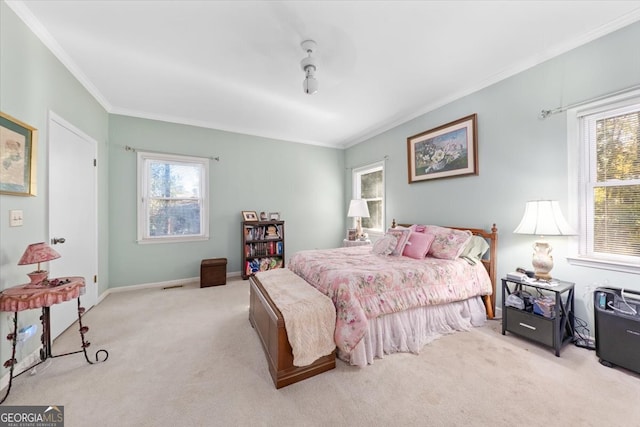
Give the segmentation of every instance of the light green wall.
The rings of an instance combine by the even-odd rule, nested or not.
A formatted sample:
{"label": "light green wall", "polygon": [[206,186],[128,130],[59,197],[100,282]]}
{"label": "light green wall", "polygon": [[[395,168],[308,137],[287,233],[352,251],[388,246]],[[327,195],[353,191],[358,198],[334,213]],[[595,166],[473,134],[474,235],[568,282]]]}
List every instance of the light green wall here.
{"label": "light green wall", "polygon": [[[4,2],[0,2],[0,110],[38,129],[39,133],[37,160],[37,197],[25,197],[0,195],[0,290],[28,281],[26,274],[33,269],[28,266],[17,266],[18,261],[28,244],[48,240],[48,171],[47,167],[48,149],[48,115],[51,110],[78,128],[98,142],[99,181],[98,196],[99,237],[99,293],[103,293],[108,285],[108,239],[106,218],[108,193],[108,153],[107,148],[108,114],[13,12]],[[33,310],[20,313],[19,327],[39,322],[39,312]],[[13,209],[23,210],[24,227],[9,227],[9,211]],[[10,350],[7,339],[0,339],[0,358],[3,362],[9,358]],[[0,317],[0,337],[7,337],[9,325],[5,312]],[[36,348],[37,340],[32,340],[23,348],[23,355],[28,354]],[[0,377],[7,371],[0,368]]]}
{"label": "light green wall", "polygon": [[[297,250],[340,246],[345,224],[345,212],[343,187],[344,173],[343,150],[273,140],[221,131],[114,115],[110,119],[110,161],[113,166],[110,175],[110,210],[109,214],[110,244],[110,270],[111,286],[122,286],[198,277],[201,259],[224,257],[228,259],[227,273],[241,272],[241,210],[280,212],[285,223],[286,251],[287,258]],[[124,150],[127,145],[142,151],[153,150],[189,155],[221,158],[210,162],[210,240],[203,242],[140,245],[136,243],[136,153]]]}
{"label": "light green wall", "polygon": [[[520,266],[531,268],[531,260],[533,236],[513,235],[513,231],[521,219],[526,201],[534,199],[558,199],[566,215],[568,211],[567,134],[566,114],[558,114],[543,120],[537,118],[541,110],[579,102],[640,84],[640,22],[632,25],[415,119],[346,150],[344,162],[347,166],[370,162],[388,154],[386,171],[387,203],[387,222],[394,218],[407,223],[417,222],[448,225],[459,225],[489,228],[495,222],[499,228],[498,277]],[[460,177],[408,184],[406,139],[410,136],[473,113],[478,113],[479,157],[479,176]],[[576,282],[577,315],[585,321],[591,317],[592,309],[585,294],[586,287],[607,283],[611,286],[640,290],[638,275],[569,265],[566,260],[567,240],[562,238],[549,238],[555,248],[554,253],[555,266],[552,273],[559,278]],[[349,178],[344,184],[348,198],[350,183]]]}
{"label": "light green wall", "polygon": [[[47,239],[47,113],[51,110],[98,141],[99,185],[99,293],[114,287],[198,277],[201,258],[228,257],[228,272],[240,272],[240,210],[280,211],[286,223],[286,247],[288,256],[301,249],[339,246],[344,233],[346,209],[350,195],[350,168],[382,159],[387,154],[387,220],[487,227],[496,222],[500,230],[499,275],[530,262],[531,238],[511,234],[522,214],[525,200],[540,198],[558,198],[566,211],[568,198],[566,128],[564,113],[542,121],[537,118],[539,110],[577,102],[640,83],[640,24],[633,25],[390,130],[344,151],[235,134],[226,132],[108,114],[6,5],[0,2],[0,109],[39,129],[38,176],[38,197],[0,196],[0,289],[24,282],[27,268],[15,265],[27,244]],[[126,144],[135,148],[197,155],[220,156],[220,162],[211,162],[211,241],[160,245],[135,244],[135,154],[124,150]],[[475,112],[479,114],[479,175],[407,185],[406,137]],[[556,265],[553,272],[559,277],[577,282],[578,316],[588,318],[583,294],[586,287],[608,281],[609,285],[640,289],[637,276],[568,265],[563,256],[566,252],[566,241],[554,239]],[[23,209],[26,226],[15,228],[8,227],[9,209]],[[38,313],[23,314],[21,325],[37,322]],[[7,340],[0,340],[0,360],[7,360]],[[9,333],[5,316],[0,316],[0,337]]]}

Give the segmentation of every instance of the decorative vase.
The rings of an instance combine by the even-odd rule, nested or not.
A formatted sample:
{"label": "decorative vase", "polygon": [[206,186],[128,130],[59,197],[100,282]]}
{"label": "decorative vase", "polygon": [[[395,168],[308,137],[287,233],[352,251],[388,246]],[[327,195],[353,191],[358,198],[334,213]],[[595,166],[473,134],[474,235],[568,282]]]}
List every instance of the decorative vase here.
{"label": "decorative vase", "polygon": [[534,243],[533,248],[534,250],[532,263],[534,270],[535,278],[543,280],[550,280],[551,278],[549,273],[553,267],[553,259],[551,255],[552,248],[550,244],[543,240],[539,240]]}
{"label": "decorative vase", "polygon": [[31,281],[30,282],[31,285],[35,285],[40,283],[47,278],[48,274],[48,271],[44,270],[37,270],[39,271],[34,271],[30,273],[28,273],[28,277],[29,275]]}

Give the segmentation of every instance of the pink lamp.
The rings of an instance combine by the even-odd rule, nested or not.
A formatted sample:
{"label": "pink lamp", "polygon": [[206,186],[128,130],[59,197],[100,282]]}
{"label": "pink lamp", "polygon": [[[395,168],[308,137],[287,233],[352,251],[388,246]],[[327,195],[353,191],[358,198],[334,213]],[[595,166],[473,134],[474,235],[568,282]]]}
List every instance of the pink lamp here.
{"label": "pink lamp", "polygon": [[48,278],[48,271],[44,270],[40,270],[40,263],[60,258],[61,255],[44,242],[30,244],[25,251],[17,265],[38,264],[37,270],[27,274],[31,280],[30,284],[37,284]]}

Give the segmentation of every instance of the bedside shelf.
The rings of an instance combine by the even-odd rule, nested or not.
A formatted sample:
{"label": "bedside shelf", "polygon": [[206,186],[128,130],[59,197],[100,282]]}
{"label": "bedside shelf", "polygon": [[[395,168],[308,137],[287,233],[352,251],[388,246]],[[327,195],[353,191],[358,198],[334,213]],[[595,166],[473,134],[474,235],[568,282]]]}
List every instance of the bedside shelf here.
{"label": "bedside shelf", "polygon": [[[547,346],[552,347],[555,351],[555,355],[559,357],[561,347],[567,343],[572,341],[575,329],[574,306],[574,283],[554,280],[555,285],[551,285],[545,282],[531,282],[502,278],[502,334],[505,335],[507,331]],[[505,305],[506,299],[512,293],[525,290],[535,291],[538,296],[553,296],[555,303],[555,316],[549,318],[527,311]]]}

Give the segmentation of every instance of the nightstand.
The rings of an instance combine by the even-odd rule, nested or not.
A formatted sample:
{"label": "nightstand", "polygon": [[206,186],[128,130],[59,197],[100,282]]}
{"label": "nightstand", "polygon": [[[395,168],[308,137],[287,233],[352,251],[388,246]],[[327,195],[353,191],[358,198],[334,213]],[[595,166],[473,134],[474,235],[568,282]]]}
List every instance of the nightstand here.
{"label": "nightstand", "polygon": [[[520,280],[502,278],[502,335],[507,331],[551,347],[555,350],[555,355],[559,357],[561,346],[573,340],[575,323],[574,314],[574,283],[554,279],[552,282]],[[555,303],[552,317],[547,317],[528,311],[505,305],[507,297],[517,291],[526,291],[534,297],[548,296],[553,297]]]}
{"label": "nightstand", "polygon": [[364,240],[352,240],[344,239],[343,242],[343,247],[351,247],[360,246],[371,245],[372,241],[368,239]]}

